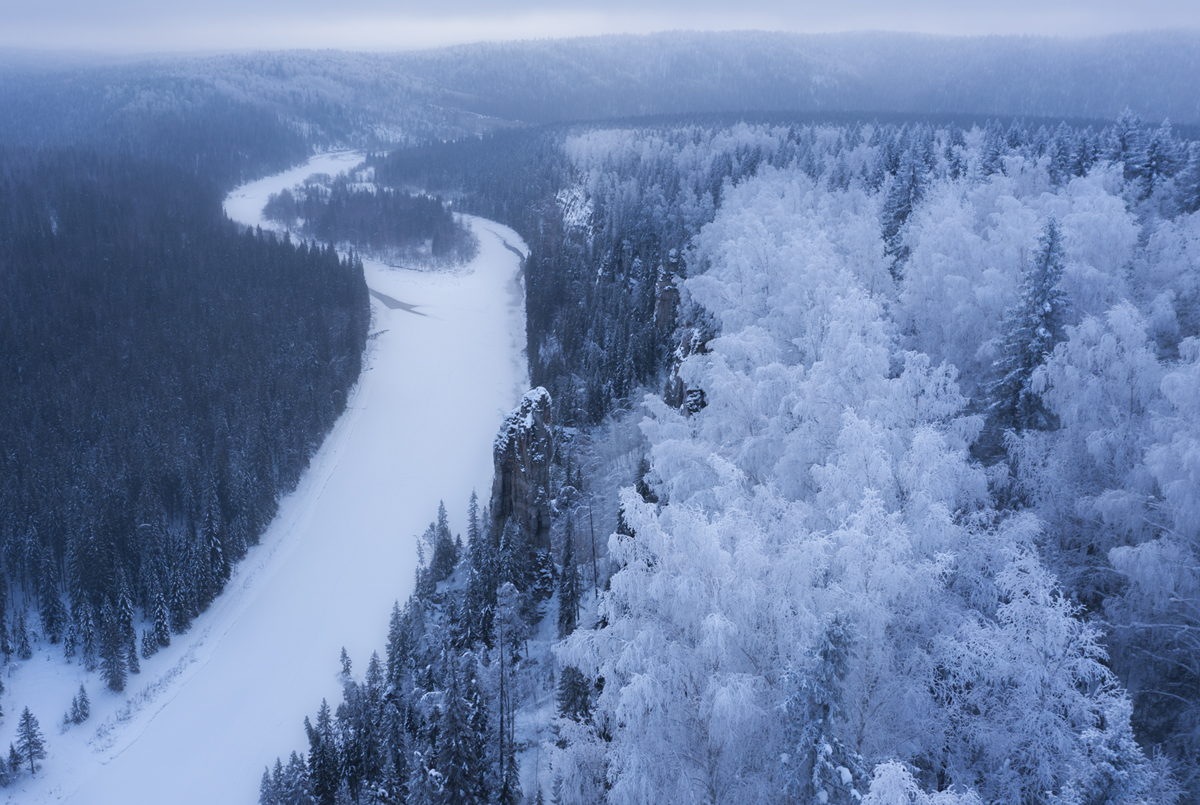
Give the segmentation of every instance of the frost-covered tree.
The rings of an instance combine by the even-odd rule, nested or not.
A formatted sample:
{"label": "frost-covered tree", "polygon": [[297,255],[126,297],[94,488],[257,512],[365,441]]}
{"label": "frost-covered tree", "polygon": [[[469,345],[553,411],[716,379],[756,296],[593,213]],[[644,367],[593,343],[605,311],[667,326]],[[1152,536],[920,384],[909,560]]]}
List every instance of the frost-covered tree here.
{"label": "frost-covered tree", "polygon": [[[464,679],[459,664],[454,658],[448,658],[449,685],[442,694],[444,699],[438,733],[437,765],[443,776],[441,780],[442,795],[439,801],[448,805],[483,805],[488,799],[484,781],[484,736],[475,731],[474,709],[478,704],[478,695],[474,688],[473,675],[468,673]],[[467,670],[475,663],[468,654],[463,664]]]}
{"label": "frost-covered tree", "polygon": [[568,517],[564,532],[561,557],[562,561],[562,569],[559,575],[558,620],[558,631],[561,638],[573,632],[578,622],[581,594],[581,581],[575,555],[574,532],[572,520]]}
{"label": "frost-covered tree", "polygon": [[794,692],[786,703],[785,742],[790,750],[784,760],[785,792],[789,802],[822,802],[846,805],[857,802],[864,772],[862,759],[838,737],[839,728],[834,723],[843,719],[843,685],[850,668],[853,637],[849,626],[836,613],[824,630],[820,640],[810,653],[811,664],[790,673]]}
{"label": "frost-covered tree", "polygon": [[1068,301],[1059,286],[1064,266],[1063,247],[1059,223],[1052,215],[1046,222],[1039,244],[1022,276],[1019,303],[1006,313],[999,356],[994,365],[996,379],[989,389],[989,424],[994,433],[1049,428],[1055,424],[1053,415],[1046,407],[1033,383],[1034,372],[1047,360],[1054,348],[1066,335]]}
{"label": "frost-covered tree", "polygon": [[309,741],[310,749],[307,760],[307,777],[312,798],[316,805],[333,805],[339,781],[339,757],[334,735],[330,709],[326,701],[322,700],[315,727],[305,718],[305,728]]}
{"label": "frost-covered tree", "polygon": [[1156,524],[1155,536],[1138,544],[1115,546],[1108,552],[1114,568],[1128,583],[1126,591],[1108,601],[1108,613],[1116,628],[1115,664],[1128,681],[1135,703],[1134,718],[1142,736],[1163,744],[1172,757],[1182,762],[1183,781],[1192,793],[1200,789],[1200,772],[1188,761],[1200,752],[1200,536],[1200,385],[1200,340],[1187,338],[1180,346],[1181,361],[1162,378],[1161,387],[1168,406],[1154,422],[1158,441],[1146,451],[1145,464],[1160,489],[1158,499],[1144,514]]}
{"label": "frost-covered tree", "polygon": [[430,570],[434,581],[442,581],[450,576],[458,559],[458,554],[455,541],[448,524],[448,516],[444,503],[439,503],[436,523],[431,525],[432,557],[430,561]]}
{"label": "frost-covered tree", "polygon": [[1125,695],[1103,662],[1107,659],[1096,630],[1075,617],[1075,607],[1055,587],[1054,580],[1030,551],[1017,551],[996,577],[998,592],[1002,597],[994,620],[965,624],[955,636],[942,641],[938,690],[946,720],[947,751],[944,763],[950,780],[977,790],[989,801],[1017,803],[1042,800],[1048,796],[1071,798],[1092,787],[1100,791],[1106,787],[1094,777],[1105,772],[1094,764],[1100,746],[1106,747],[1103,763],[1124,780],[1122,792],[1107,791],[1102,802],[1173,802],[1173,790],[1159,779],[1163,770],[1149,763],[1132,738]]}

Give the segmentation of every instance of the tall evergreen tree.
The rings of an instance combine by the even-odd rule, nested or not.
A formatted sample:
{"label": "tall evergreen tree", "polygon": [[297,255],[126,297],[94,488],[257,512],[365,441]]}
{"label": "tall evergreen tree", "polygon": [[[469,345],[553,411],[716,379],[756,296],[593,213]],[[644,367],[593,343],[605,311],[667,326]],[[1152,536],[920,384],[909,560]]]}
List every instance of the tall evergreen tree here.
{"label": "tall evergreen tree", "polygon": [[303,756],[299,755],[294,751],[290,755],[289,763],[283,773],[283,779],[280,788],[282,805],[313,805],[314,801],[306,765]]}
{"label": "tall evergreen tree", "polygon": [[559,578],[558,619],[558,627],[559,637],[565,637],[573,632],[578,622],[581,593],[581,582],[576,561],[572,518],[568,515],[565,525],[562,552],[562,567]]}
{"label": "tall evergreen tree", "polygon": [[22,767],[23,761],[21,754],[14,743],[10,743],[10,749],[7,760],[7,766],[10,777],[14,777],[20,773]]}
{"label": "tall evergreen tree", "polygon": [[21,659],[26,660],[31,658],[32,652],[24,611],[21,611],[18,616],[16,637],[17,647],[17,656]]}
{"label": "tall evergreen tree", "polygon": [[564,718],[568,718],[581,723],[586,722],[591,716],[591,703],[590,699],[592,686],[580,670],[574,666],[566,666],[561,670],[556,697],[559,715]]}
{"label": "tall evergreen tree", "polygon": [[430,569],[434,581],[441,581],[449,577],[453,571],[458,559],[455,541],[448,524],[448,517],[444,502],[439,502],[438,514],[436,523],[433,527],[433,553],[430,565]]}
{"label": "tall evergreen tree", "polygon": [[111,691],[121,692],[124,688],[127,676],[127,644],[123,637],[121,624],[112,607],[106,603],[101,613],[99,653],[101,673]]}
{"label": "tall evergreen tree", "polygon": [[1065,263],[1058,221],[1052,215],[1046,222],[1038,247],[1021,279],[1019,303],[1008,311],[1002,328],[1004,333],[999,357],[993,365],[998,378],[990,388],[989,423],[995,433],[1011,430],[1048,429],[1054,426],[1054,418],[1033,386],[1034,373],[1047,359],[1057,343],[1064,340],[1068,301],[1059,284]]}
{"label": "tall evergreen tree", "polygon": [[35,761],[46,758],[45,739],[41,732],[37,719],[33,716],[28,707],[23,710],[17,730],[17,739],[16,748],[23,763],[28,762],[31,774],[35,774],[37,766]]}
{"label": "tall evergreen tree", "polygon": [[793,691],[786,705],[786,733],[790,751],[786,788],[789,802],[804,803],[818,801],[848,805],[853,805],[859,798],[853,784],[856,779],[863,780],[865,770],[863,760],[836,736],[836,722],[842,719],[843,696],[842,691],[843,682],[850,669],[852,636],[848,624],[836,614],[827,625],[811,657],[811,666],[792,675]]}
{"label": "tall evergreen tree", "polygon": [[437,765],[441,775],[442,795],[439,801],[447,805],[484,805],[487,800],[483,782],[484,778],[482,737],[473,729],[472,706],[468,692],[453,658],[449,658],[446,663],[449,674],[448,686],[444,692],[444,699],[438,733]]}
{"label": "tall evergreen tree", "polygon": [[310,744],[310,751],[308,757],[308,778],[311,794],[317,805],[334,805],[339,779],[338,754],[333,732],[331,714],[327,701],[322,700],[315,727],[305,717],[305,728]]}
{"label": "tall evergreen tree", "polygon": [[260,782],[260,788],[259,805],[281,805],[281,787],[283,770],[281,761],[277,758],[275,766],[275,771],[273,775],[270,769],[264,768],[264,772]]}

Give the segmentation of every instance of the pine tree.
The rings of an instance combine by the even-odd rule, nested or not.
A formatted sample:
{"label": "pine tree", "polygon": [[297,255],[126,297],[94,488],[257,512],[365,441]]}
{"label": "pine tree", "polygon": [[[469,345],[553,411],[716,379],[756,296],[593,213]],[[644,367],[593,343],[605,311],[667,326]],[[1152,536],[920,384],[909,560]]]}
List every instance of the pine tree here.
{"label": "pine tree", "polygon": [[352,673],[352,665],[351,660],[344,646],[342,647],[340,656],[341,674],[344,679],[349,679]]}
{"label": "pine tree", "polygon": [[1032,385],[1035,370],[1044,364],[1057,343],[1063,340],[1068,303],[1059,286],[1064,261],[1060,230],[1053,215],[1047,221],[1037,250],[1022,277],[1019,304],[1008,311],[1003,328],[1004,333],[1000,357],[993,363],[999,378],[990,388],[989,424],[994,433],[1010,430],[1048,429],[1054,426],[1054,418]]}
{"label": "pine tree", "polygon": [[10,743],[10,749],[7,764],[10,776],[14,777],[20,773],[23,761],[22,757],[15,744]]}
{"label": "pine tree", "polygon": [[565,526],[562,553],[562,568],[559,581],[558,616],[558,630],[560,638],[570,635],[575,629],[578,622],[581,593],[581,582],[576,561],[572,519],[568,516]]}
{"label": "pine tree", "polygon": [[46,758],[45,739],[40,730],[37,719],[33,716],[27,706],[21,716],[17,731],[17,740],[16,749],[21,763],[28,762],[31,774],[36,774],[36,761]]}

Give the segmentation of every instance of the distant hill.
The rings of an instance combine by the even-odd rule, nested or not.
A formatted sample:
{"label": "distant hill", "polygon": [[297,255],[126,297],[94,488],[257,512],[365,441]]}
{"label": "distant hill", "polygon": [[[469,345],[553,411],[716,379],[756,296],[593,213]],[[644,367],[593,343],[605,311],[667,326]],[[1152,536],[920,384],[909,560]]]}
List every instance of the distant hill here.
{"label": "distant hill", "polygon": [[957,37],[872,32],[816,35],[757,32],[674,32],[640,36],[619,36],[479,44],[391,54],[332,51],[293,51],[89,62],[79,54],[41,55],[0,50],[0,144],[75,145],[137,151],[195,167],[229,183],[297,159],[298,148],[380,147],[430,138],[454,139],[505,125],[701,113],[762,113],[1025,117],[1111,120],[1127,107],[1148,121],[1200,126],[1200,32],[1142,33],[1078,39],[1026,37]]}
{"label": "distant hill", "polygon": [[395,68],[442,90],[441,102],[484,114],[539,122],[702,111],[840,111],[936,113],[1112,119],[1127,106],[1147,119],[1200,124],[1200,32],[1144,33],[1069,40],[1043,37],[958,37],[874,32],[814,35],[755,32],[703,33],[674,32],[642,36],[621,36],[471,45],[398,55],[389,60]]}

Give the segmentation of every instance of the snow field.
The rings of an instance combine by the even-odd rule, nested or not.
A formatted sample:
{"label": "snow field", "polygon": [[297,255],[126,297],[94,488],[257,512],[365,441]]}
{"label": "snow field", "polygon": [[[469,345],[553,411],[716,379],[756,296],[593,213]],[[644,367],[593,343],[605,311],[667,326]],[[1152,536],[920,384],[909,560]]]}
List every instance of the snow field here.
{"label": "snow field", "polygon": [[[338,655],[344,645],[360,674],[373,651],[382,651],[392,602],[409,596],[417,562],[415,538],[436,515],[438,500],[445,500],[455,531],[461,531],[472,488],[485,502],[491,491],[493,437],[526,386],[523,301],[518,258],[504,243],[525,247],[513,231],[485,219],[469,219],[480,242],[479,254],[465,270],[443,273],[403,270],[363,261],[369,288],[418,307],[419,315],[372,300],[373,319],[364,372],[343,415],[316,454],[295,491],[283,499],[275,521],[235,571],[223,594],[169,647],[143,663],[122,694],[109,692],[98,675],[62,658],[60,647],[41,645],[29,662],[12,662],[6,670],[0,748],[13,738],[21,708],[30,707],[46,736],[48,755],[36,777],[24,775],[1,794],[9,802],[136,803],[255,803],[263,767],[307,745],[302,722],[326,697],[334,707],[341,697]],[[319,172],[335,174],[359,164],[361,154],[319,155],[305,165],[237,189],[226,199],[226,213],[241,223],[267,228],[259,215],[267,196]],[[92,701],[91,719],[60,733],[59,725],[82,681]]]}

